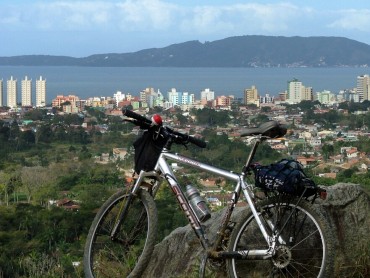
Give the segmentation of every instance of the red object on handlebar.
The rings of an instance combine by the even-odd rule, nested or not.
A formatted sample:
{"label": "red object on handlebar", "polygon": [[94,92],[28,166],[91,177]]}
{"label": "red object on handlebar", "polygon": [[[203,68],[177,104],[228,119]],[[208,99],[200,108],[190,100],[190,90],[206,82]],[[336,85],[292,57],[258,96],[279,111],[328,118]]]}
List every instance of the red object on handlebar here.
{"label": "red object on handlebar", "polygon": [[[162,126],[163,122],[162,123],[162,119],[158,114],[152,115],[154,116],[150,120],[145,117],[138,114],[130,110],[124,109],[122,109],[122,111],[123,115],[136,120],[137,122],[136,124],[146,129],[149,128],[156,126]],[[197,138],[178,132],[175,131],[168,127],[167,127],[163,130],[167,130],[170,134],[180,137],[182,142],[189,142],[199,147],[204,148],[206,147],[206,142]]]}
{"label": "red object on handlebar", "polygon": [[162,119],[160,115],[156,114],[154,114],[151,119],[152,120],[152,124],[156,125],[161,126],[163,122],[162,123]]}

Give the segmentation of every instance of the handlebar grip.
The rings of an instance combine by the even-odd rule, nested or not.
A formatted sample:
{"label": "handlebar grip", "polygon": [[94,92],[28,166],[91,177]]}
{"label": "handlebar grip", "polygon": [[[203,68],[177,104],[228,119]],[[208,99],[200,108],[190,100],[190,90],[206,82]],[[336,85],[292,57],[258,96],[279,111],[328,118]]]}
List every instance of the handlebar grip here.
{"label": "handlebar grip", "polygon": [[147,118],[140,115],[130,110],[126,109],[122,109],[122,111],[123,115],[137,120],[146,124],[152,125],[150,124],[152,124],[151,120],[147,119]]}

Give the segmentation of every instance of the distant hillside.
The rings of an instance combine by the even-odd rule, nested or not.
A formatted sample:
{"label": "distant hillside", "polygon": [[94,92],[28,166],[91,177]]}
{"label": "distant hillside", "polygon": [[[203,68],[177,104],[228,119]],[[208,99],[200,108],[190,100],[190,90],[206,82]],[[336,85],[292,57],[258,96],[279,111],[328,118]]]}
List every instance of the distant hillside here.
{"label": "distant hillside", "polygon": [[61,56],[33,55],[6,57],[0,57],[0,65],[57,66],[78,66],[143,67],[269,67],[298,67],[302,66],[313,67],[356,66],[370,66],[370,45],[340,37],[285,37],[263,36],[237,36],[211,42],[201,43],[197,41],[192,41],[176,44],[161,48],[147,49],[131,53],[121,53],[97,54],[82,58],[77,58]]}

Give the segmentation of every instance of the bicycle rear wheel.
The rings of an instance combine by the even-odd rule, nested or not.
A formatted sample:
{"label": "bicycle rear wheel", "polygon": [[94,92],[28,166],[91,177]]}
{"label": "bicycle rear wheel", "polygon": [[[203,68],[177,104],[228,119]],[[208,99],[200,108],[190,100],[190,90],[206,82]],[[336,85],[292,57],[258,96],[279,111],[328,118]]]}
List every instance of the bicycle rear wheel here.
{"label": "bicycle rear wheel", "polygon": [[[326,277],[331,275],[332,262],[334,250],[332,233],[325,218],[310,204],[303,199],[298,206],[295,206],[298,200],[296,197],[288,201],[282,200],[278,196],[267,200],[260,204],[259,215],[270,236],[275,229],[280,235],[275,250],[275,255],[271,258],[263,260],[243,260],[231,259],[227,261],[227,265],[229,277]],[[245,250],[252,249],[264,250],[268,249],[268,245],[262,235],[254,217],[251,212],[246,211],[241,218],[237,226],[233,229],[229,243],[229,251]]]}
{"label": "bicycle rear wheel", "polygon": [[146,190],[139,190],[137,196],[132,198],[126,215],[120,225],[117,235],[113,241],[111,238],[111,232],[128,199],[128,195],[121,191],[116,193],[107,200],[96,215],[89,232],[86,242],[84,253],[84,271],[86,277],[96,277],[94,278],[107,277],[111,278],[118,277],[139,277],[145,269],[150,259],[154,247],[157,222],[157,213],[155,204],[153,199]]}

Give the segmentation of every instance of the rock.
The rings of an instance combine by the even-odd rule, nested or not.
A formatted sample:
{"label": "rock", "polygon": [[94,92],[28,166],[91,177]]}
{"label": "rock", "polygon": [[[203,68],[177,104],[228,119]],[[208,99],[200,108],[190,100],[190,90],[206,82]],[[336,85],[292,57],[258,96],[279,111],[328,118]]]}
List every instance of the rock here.
{"label": "rock", "polygon": [[[360,186],[353,184],[345,184],[341,183],[333,186],[327,187],[328,196],[326,200],[319,200],[317,205],[323,213],[333,228],[336,239],[335,273],[332,277],[365,277],[369,275],[370,253],[369,233],[370,229],[370,197],[364,192]],[[174,277],[179,278],[198,277],[199,264],[203,253],[203,250],[190,225],[176,229],[160,243],[156,245],[152,258],[143,276],[144,277],[164,277],[169,278]],[[207,234],[211,242],[214,238],[217,229],[221,220],[224,210],[212,214],[212,218],[205,223]],[[216,277],[226,277],[226,273],[219,271]],[[237,210],[234,217],[237,217],[240,210]]]}
{"label": "rock", "polygon": [[318,202],[321,207],[324,211],[326,217],[335,231],[337,248],[336,249],[335,268],[336,272],[335,277],[369,277],[370,273],[370,243],[369,239],[370,225],[370,197],[360,186],[353,184],[338,183],[327,188],[328,196],[326,200]]}

